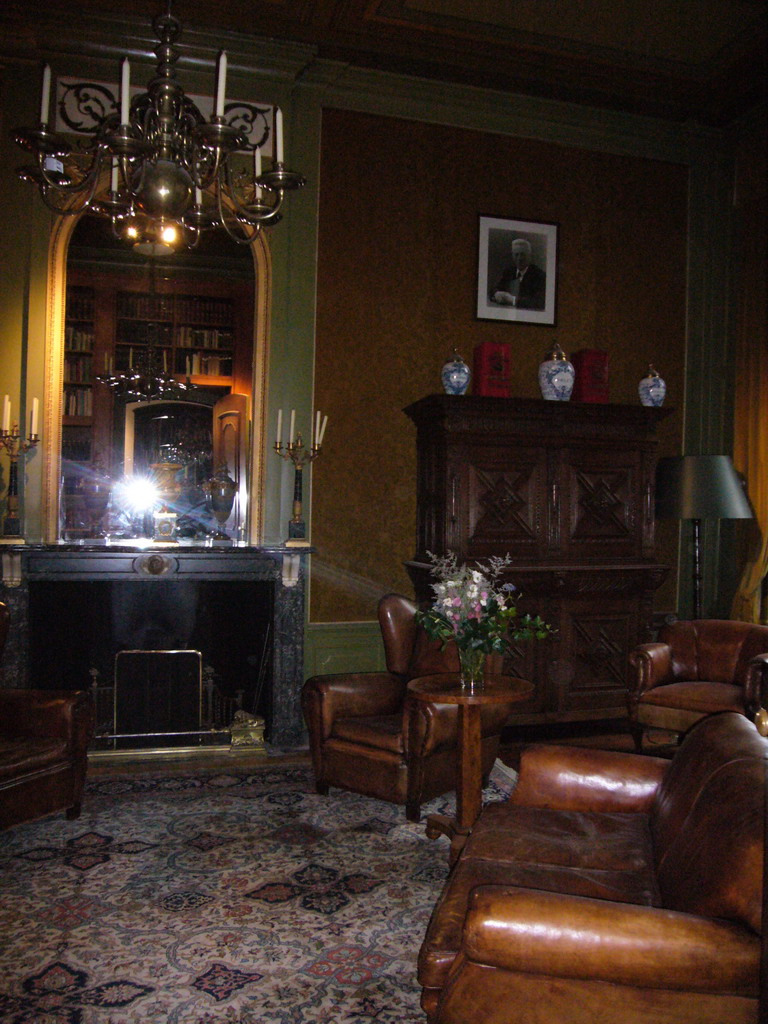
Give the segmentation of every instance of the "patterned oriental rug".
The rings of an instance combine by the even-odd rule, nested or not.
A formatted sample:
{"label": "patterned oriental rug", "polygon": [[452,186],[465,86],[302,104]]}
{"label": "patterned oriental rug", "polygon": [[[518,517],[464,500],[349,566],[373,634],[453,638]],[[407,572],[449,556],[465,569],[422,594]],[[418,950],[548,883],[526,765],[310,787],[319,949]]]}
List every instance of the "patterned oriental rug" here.
{"label": "patterned oriental rug", "polygon": [[[0,1020],[6,1024],[339,1024],[423,1024],[415,959],[432,909],[447,874],[447,839],[426,840],[423,824],[406,823],[403,808],[334,789],[327,798],[314,794],[311,770],[304,766],[270,766],[247,772],[98,777],[89,780],[82,818],[68,823],[61,814],[0,834]],[[503,799],[513,784],[498,762],[485,798]],[[453,795],[428,804],[422,812],[451,812]]]}

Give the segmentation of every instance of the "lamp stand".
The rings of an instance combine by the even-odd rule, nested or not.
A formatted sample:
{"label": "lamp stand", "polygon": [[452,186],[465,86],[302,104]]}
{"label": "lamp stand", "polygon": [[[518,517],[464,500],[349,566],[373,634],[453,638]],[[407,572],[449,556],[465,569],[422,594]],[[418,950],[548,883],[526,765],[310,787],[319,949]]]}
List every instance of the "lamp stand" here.
{"label": "lamp stand", "polygon": [[702,581],[701,558],[701,519],[692,519],[693,529],[693,617],[697,620],[701,618],[702,606]]}

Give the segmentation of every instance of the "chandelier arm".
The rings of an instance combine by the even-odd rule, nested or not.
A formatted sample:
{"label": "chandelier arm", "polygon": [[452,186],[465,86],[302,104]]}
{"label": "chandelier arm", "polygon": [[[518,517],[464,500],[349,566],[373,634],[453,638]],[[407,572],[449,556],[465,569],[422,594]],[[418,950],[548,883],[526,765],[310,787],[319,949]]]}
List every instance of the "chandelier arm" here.
{"label": "chandelier arm", "polygon": [[[97,188],[99,177],[100,160],[98,161],[81,182],[76,185],[67,185],[49,182],[41,183],[39,190],[45,206],[52,212],[66,216],[76,215],[91,207]],[[60,196],[66,205],[59,205],[51,200],[50,196],[51,192]],[[68,197],[75,196],[75,202],[69,202]],[[86,192],[86,181],[88,183]]]}
{"label": "chandelier arm", "polygon": [[249,224],[240,218],[236,218],[239,224],[244,228],[246,224],[253,229],[250,234],[240,235],[234,233],[228,224],[224,209],[224,205],[222,199],[222,190],[220,178],[217,182],[216,194],[219,217],[219,224],[225,231],[232,241],[238,244],[251,244],[260,232],[260,224]]}
{"label": "chandelier arm", "polygon": [[[192,148],[192,157],[190,165],[191,174],[195,187],[205,191],[214,181],[218,180],[221,168],[228,168],[229,162],[227,157],[222,161],[223,149],[219,146],[201,146],[196,140]],[[207,167],[206,175],[199,175],[200,167]],[[211,165],[210,156],[214,157]],[[201,154],[206,158],[201,160]]]}
{"label": "chandelier arm", "polygon": [[[269,188],[265,186],[261,187],[262,194],[266,189],[275,199],[272,205],[265,204],[246,207],[239,200],[231,179],[229,161],[227,161],[224,167],[227,194],[235,209],[235,219],[251,226],[259,226],[263,224],[274,223],[281,208],[284,197],[284,191]],[[220,179],[217,190],[217,196],[221,188]],[[221,214],[221,201],[219,201],[219,208]],[[256,187],[256,179],[254,179],[254,187]]]}

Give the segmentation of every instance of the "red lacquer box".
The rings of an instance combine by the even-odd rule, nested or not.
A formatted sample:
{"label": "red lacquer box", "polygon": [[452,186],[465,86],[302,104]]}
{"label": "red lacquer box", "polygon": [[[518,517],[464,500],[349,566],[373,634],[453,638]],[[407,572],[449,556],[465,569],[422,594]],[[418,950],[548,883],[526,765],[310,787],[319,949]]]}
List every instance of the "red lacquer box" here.
{"label": "red lacquer box", "polygon": [[608,353],[597,349],[582,349],[571,354],[570,359],[575,369],[575,381],[570,401],[590,403],[607,403],[609,399],[608,364]]}
{"label": "red lacquer box", "polygon": [[474,350],[473,375],[473,394],[480,396],[501,397],[510,397],[511,391],[511,381],[510,377],[511,359],[510,348],[507,343],[486,341],[476,346]]}

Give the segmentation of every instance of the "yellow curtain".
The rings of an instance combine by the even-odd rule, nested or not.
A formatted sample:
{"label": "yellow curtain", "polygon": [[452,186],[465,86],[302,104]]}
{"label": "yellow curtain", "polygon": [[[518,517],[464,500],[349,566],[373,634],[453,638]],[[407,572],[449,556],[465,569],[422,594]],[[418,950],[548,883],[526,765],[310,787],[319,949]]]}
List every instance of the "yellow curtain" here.
{"label": "yellow curtain", "polygon": [[732,618],[756,623],[762,620],[761,599],[764,579],[768,573],[768,329],[767,325],[768,223],[766,195],[768,173],[765,144],[768,117],[763,116],[740,144],[737,154],[735,202],[739,222],[736,238],[737,248],[735,262],[737,269],[735,383],[734,465],[745,476],[756,519],[745,526],[744,549],[746,564],[732,607]]}

